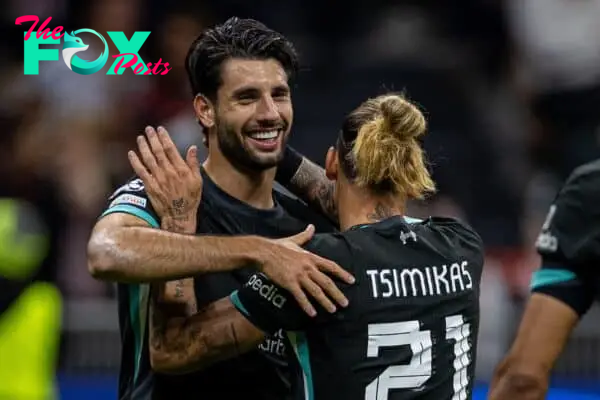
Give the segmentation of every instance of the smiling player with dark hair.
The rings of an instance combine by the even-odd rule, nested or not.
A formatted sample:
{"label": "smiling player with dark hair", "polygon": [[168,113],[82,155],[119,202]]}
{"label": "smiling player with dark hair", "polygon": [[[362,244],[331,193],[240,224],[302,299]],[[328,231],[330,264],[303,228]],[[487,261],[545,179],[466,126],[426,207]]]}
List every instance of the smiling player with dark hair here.
{"label": "smiling player with dark hair", "polygon": [[[293,120],[293,111],[289,82],[295,76],[298,60],[292,44],[281,34],[254,20],[232,18],[201,33],[190,49],[186,63],[192,89],[195,114],[208,140],[208,158],[201,169],[198,165],[196,149],[191,147],[184,162],[165,130],[148,128],[145,136],[138,137],[139,158],[133,151],[129,155],[138,177],[117,190],[94,230],[88,246],[89,269],[96,278],[119,282],[119,312],[123,343],[119,398],[123,400],[168,399],[186,397],[191,393],[202,398],[237,399],[243,389],[245,399],[281,400],[290,394],[284,339],[278,334],[268,337],[245,355],[216,364],[206,370],[193,374],[179,366],[191,356],[191,347],[204,323],[189,325],[187,318],[198,310],[209,310],[219,316],[228,315],[228,310],[211,308],[209,304],[240,287],[259,268],[292,291],[308,312],[312,309],[307,294],[331,310],[335,309],[333,301],[343,306],[348,302],[326,272],[350,282],[351,276],[334,263],[297,247],[311,236],[311,230],[283,241],[273,240],[298,234],[311,222],[320,231],[333,231],[333,226],[299,201],[272,190],[276,167],[282,157]],[[229,375],[234,380],[230,386],[222,381]],[[224,341],[230,338],[232,331],[222,333]],[[148,193],[161,194],[160,203]],[[195,232],[220,236],[194,236]],[[176,330],[176,335],[164,335],[169,330]],[[207,350],[218,354],[219,346]]]}
{"label": "smiling player with dark hair", "polygon": [[[322,308],[312,317],[302,310],[289,291],[277,285],[264,274],[252,274],[244,286],[187,319],[187,329],[181,329],[175,318],[165,320],[163,336],[173,338],[195,332],[194,344],[186,347],[187,359],[180,361],[180,368],[210,368],[211,363],[243,353],[262,341],[264,336],[282,329],[294,348],[287,356],[291,358],[294,399],[396,400],[413,399],[450,400],[472,398],[479,315],[479,287],[483,264],[483,247],[480,237],[470,228],[454,219],[433,217],[423,221],[404,216],[408,199],[421,199],[436,188],[428,172],[419,139],[426,131],[426,122],[422,113],[402,96],[391,94],[367,100],[346,117],[336,147],[327,154],[325,173],[333,184],[333,198],[342,232],[317,235],[303,248],[336,262],[357,278],[355,285],[340,284],[343,292],[350,301],[349,306],[331,314]],[[150,193],[149,197],[161,202],[159,193]]]}

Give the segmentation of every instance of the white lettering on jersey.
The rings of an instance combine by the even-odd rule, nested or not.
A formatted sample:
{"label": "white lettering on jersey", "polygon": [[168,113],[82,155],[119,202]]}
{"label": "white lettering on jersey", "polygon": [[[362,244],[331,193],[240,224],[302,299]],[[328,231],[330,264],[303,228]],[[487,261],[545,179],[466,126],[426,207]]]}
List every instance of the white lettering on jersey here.
{"label": "white lettering on jersey", "polygon": [[553,253],[558,250],[558,238],[549,231],[554,217],[556,212],[556,205],[552,205],[550,208],[543,225],[540,233],[536,241],[535,245],[538,251],[542,252]]}
{"label": "white lettering on jersey", "polygon": [[282,330],[278,330],[274,335],[266,337],[264,342],[260,344],[258,348],[262,351],[278,357],[285,357],[287,353],[286,352],[286,342],[285,337]]}
{"label": "white lettering on jersey", "polygon": [[120,195],[116,198],[110,203],[109,208],[119,204],[130,204],[138,206],[142,208],[146,206],[147,202],[147,200],[141,197],[130,194],[124,194]]}
{"label": "white lettering on jersey", "polygon": [[473,281],[470,273],[467,268],[469,262],[463,261],[449,265],[433,266],[428,266],[420,268],[403,268],[369,269],[365,271],[370,279],[372,295],[375,298],[440,296],[473,290]]}
{"label": "white lettering on jersey", "polygon": [[282,309],[285,304],[287,299],[282,295],[280,294],[278,289],[275,284],[270,284],[265,282],[257,275],[253,275],[246,284],[246,286],[249,286],[252,290],[257,291],[259,295],[268,301],[274,306],[279,309]]}

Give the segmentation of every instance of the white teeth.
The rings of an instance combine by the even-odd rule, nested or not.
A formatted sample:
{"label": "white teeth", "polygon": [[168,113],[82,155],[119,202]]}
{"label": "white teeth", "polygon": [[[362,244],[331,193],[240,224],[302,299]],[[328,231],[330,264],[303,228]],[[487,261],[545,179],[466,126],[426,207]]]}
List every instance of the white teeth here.
{"label": "white teeth", "polygon": [[275,139],[278,135],[279,133],[278,129],[277,130],[272,131],[255,132],[249,135],[251,138],[261,140]]}

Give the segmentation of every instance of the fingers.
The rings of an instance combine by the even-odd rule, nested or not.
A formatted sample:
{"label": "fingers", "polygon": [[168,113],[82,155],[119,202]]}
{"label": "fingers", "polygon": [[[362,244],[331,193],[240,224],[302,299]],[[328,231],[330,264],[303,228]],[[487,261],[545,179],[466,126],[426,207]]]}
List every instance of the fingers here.
{"label": "fingers", "polygon": [[137,155],[134,151],[130,151],[127,153],[130,164],[136,175],[144,181],[146,181],[150,176],[150,174],[146,168]]}
{"label": "fingers", "polygon": [[150,175],[156,175],[159,171],[157,161],[145,137],[141,135],[137,137],[137,141],[138,149],[140,153],[142,161],[145,166],[149,171]]}
{"label": "fingers", "polygon": [[293,241],[296,245],[300,246],[307,242],[308,241],[313,237],[315,232],[315,227],[311,224],[310,223],[304,231],[297,234],[288,238],[288,240]]}
{"label": "fingers", "polygon": [[150,173],[139,158],[137,154],[133,151],[128,151],[128,157],[129,161],[135,173],[144,183],[145,187],[151,187],[154,183],[152,175]]}
{"label": "fingers", "polygon": [[336,277],[348,284],[354,284],[355,280],[354,276],[334,262],[318,256],[318,260],[317,265],[320,271],[324,272],[328,274]]}
{"label": "fingers", "polygon": [[186,155],[186,163],[188,167],[192,170],[192,172],[198,176],[200,176],[200,172],[199,163],[197,152],[197,147],[194,145],[189,148]]}
{"label": "fingers", "polygon": [[289,290],[305,313],[312,317],[316,316],[316,311],[310,302],[300,286],[295,286],[289,289]]}
{"label": "fingers", "polygon": [[349,303],[348,299],[346,297],[333,281],[333,280],[326,275],[320,272],[316,271],[311,277],[314,282],[322,289],[327,297],[333,299],[333,301],[343,307],[347,307]]}
{"label": "fingers", "polygon": [[307,277],[300,282],[303,289],[312,297],[319,302],[321,306],[327,310],[328,312],[333,313],[336,311],[336,307],[326,295],[319,285],[316,284],[312,279]]}
{"label": "fingers", "polygon": [[145,130],[146,136],[152,152],[157,161],[158,165],[164,168],[169,160],[167,158],[165,151],[157,133],[152,127],[147,127]]}
{"label": "fingers", "polygon": [[174,167],[179,168],[184,168],[185,164],[180,154],[166,129],[162,127],[158,127],[157,134],[158,139],[166,155],[167,159],[171,162]]}

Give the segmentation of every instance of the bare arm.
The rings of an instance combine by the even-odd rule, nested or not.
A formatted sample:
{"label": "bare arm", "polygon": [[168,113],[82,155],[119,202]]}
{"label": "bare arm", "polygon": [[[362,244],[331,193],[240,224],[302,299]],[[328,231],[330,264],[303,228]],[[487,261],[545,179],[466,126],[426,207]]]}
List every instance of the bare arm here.
{"label": "bare arm", "polygon": [[488,400],[543,400],[548,387],[549,375],[558,357],[562,351],[572,330],[578,321],[578,315],[573,309],[552,297],[538,293],[534,293],[528,303],[517,336],[509,353],[497,368],[492,383]]}
{"label": "bare arm", "polygon": [[129,214],[115,213],[104,217],[96,224],[88,244],[88,267],[92,275],[98,279],[130,283],[149,282],[182,279],[196,274],[231,270],[244,266],[256,264],[261,251],[268,251],[267,240],[259,237],[251,236],[228,237],[214,236],[194,236],[174,233],[148,227],[142,220]]}
{"label": "bare arm", "polygon": [[338,216],[338,212],[334,200],[334,183],[327,178],[325,174],[325,170],[305,157],[303,157],[301,164],[289,183],[283,185],[311,206],[331,219],[337,222]]}
{"label": "bare arm", "polygon": [[216,362],[232,358],[256,348],[264,338],[264,334],[235,309],[229,298],[224,298],[208,305],[193,316],[187,318],[183,316],[183,310],[169,310],[171,306],[163,303],[159,293],[151,303],[150,315],[151,321],[151,327],[149,335],[151,364],[153,369],[158,372],[170,374],[180,374],[204,368]]}
{"label": "bare arm", "polygon": [[[193,278],[188,278],[162,283],[157,283],[152,286],[151,307],[162,307],[157,311],[175,317],[189,317],[197,312],[197,300],[195,295]],[[195,234],[196,230],[196,220],[189,221],[184,219],[175,220],[171,219],[163,219],[161,223],[161,228],[169,232],[188,234]],[[150,320],[150,329],[152,329],[152,320]],[[155,301],[160,298],[160,302]]]}

